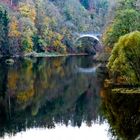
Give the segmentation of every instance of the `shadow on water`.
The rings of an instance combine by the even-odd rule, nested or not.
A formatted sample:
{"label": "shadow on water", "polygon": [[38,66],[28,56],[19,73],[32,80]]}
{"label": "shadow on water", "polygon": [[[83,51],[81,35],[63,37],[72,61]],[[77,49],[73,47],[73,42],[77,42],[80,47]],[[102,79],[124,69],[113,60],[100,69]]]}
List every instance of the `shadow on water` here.
{"label": "shadow on water", "polygon": [[[109,132],[109,136],[111,140],[139,140],[140,130],[140,94],[128,94],[112,93],[110,88],[103,88],[103,83],[105,76],[105,71],[103,66],[97,62],[93,62],[93,58],[87,56],[79,57],[69,57],[47,58],[28,58],[24,59],[20,58],[14,60],[15,63],[12,65],[7,65],[4,59],[0,59],[0,137],[4,137],[6,134],[13,135],[19,132],[27,130],[29,128],[54,128],[58,124],[69,125],[74,127],[76,126],[81,127],[83,122],[90,126],[93,124],[101,124],[108,122],[110,126]],[[77,68],[81,70],[79,72]]]}
{"label": "shadow on water", "polygon": [[108,121],[110,125],[110,129],[109,132],[112,136],[112,139],[115,140],[140,140],[140,94],[129,94],[113,93],[112,94],[111,89],[104,89],[106,90],[102,90],[102,107],[103,113],[105,117]]}
{"label": "shadow on water", "polygon": [[57,58],[29,58],[23,59],[21,58],[13,60],[16,62],[12,65],[7,65],[3,59],[1,59],[0,68],[0,127],[0,136],[3,136],[7,133],[13,135],[28,128],[40,127],[43,128],[54,128],[57,122],[58,123],[80,127],[83,121],[89,126],[91,126],[93,122],[96,123],[103,123],[104,121],[101,115],[100,110],[101,101],[99,95],[102,85],[103,80],[103,76],[98,73],[94,72],[87,75],[83,72],[78,73],[76,67],[89,68],[87,69],[96,67],[99,63],[93,63],[93,59],[89,57],[61,57]]}

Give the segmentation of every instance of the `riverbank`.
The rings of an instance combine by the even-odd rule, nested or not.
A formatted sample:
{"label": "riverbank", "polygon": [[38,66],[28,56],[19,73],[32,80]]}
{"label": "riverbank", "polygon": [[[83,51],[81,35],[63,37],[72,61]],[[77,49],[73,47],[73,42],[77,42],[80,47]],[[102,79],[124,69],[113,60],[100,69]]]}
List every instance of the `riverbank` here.
{"label": "riverbank", "polygon": [[6,64],[11,65],[13,65],[15,61],[15,59],[20,58],[28,59],[29,58],[44,58],[55,57],[53,58],[57,57],[55,58],[59,57],[63,57],[76,56],[89,56],[93,58],[91,59],[95,62],[99,62],[104,64],[104,66],[107,62],[101,59],[100,60],[100,56],[99,54],[93,55],[85,53],[67,53],[63,54],[57,53],[43,53],[45,52],[41,53],[32,52],[30,53],[23,54],[21,55],[16,55],[18,54],[11,56],[4,56],[0,55],[0,59],[3,59],[4,60]]}
{"label": "riverbank", "polygon": [[0,55],[0,58],[11,58],[26,57],[61,57],[66,56],[64,57],[69,56],[87,56],[90,54],[84,53],[76,53],[78,54],[74,53],[68,53],[64,54],[56,53],[40,53],[33,52],[24,54],[20,55],[16,55],[18,54],[10,56],[6,56]]}
{"label": "riverbank", "polygon": [[23,57],[53,57],[66,56],[79,56],[88,55],[90,54],[84,53],[68,53],[64,54],[56,53],[40,53],[32,52],[30,53],[24,54]]}
{"label": "riverbank", "polygon": [[116,93],[129,94],[140,94],[140,88],[114,88],[113,90],[112,88],[112,93]]}
{"label": "riverbank", "polygon": [[138,84],[131,84],[127,82],[121,83],[116,83],[108,79],[107,78],[104,82],[104,87],[107,89],[111,89],[111,93],[116,94],[120,93],[123,94],[140,94],[140,85]]}

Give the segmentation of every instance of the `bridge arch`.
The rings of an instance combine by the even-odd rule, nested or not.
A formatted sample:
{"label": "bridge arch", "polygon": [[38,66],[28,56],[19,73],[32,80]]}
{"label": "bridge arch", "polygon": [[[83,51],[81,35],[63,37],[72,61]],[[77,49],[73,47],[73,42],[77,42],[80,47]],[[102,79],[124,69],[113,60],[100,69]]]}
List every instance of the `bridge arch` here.
{"label": "bridge arch", "polygon": [[[100,52],[102,49],[102,44],[99,38],[100,35],[92,34],[79,34],[79,35],[76,39],[74,44],[77,49],[81,52],[84,52],[85,53],[94,55],[98,53],[96,52]],[[87,41],[84,40],[86,37]],[[82,45],[83,47],[80,46]]]}
{"label": "bridge arch", "polygon": [[75,43],[79,40],[83,38],[92,38],[96,40],[100,43],[100,41],[98,37],[96,36],[98,35],[87,34],[83,34],[81,35],[76,39]]}

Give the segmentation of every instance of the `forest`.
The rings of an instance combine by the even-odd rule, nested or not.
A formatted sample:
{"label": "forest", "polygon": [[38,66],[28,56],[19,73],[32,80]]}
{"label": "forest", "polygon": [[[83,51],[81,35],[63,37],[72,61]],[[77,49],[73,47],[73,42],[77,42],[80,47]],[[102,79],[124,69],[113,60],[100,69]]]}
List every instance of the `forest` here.
{"label": "forest", "polygon": [[105,24],[106,14],[108,10],[108,0],[94,0],[90,1],[86,0],[56,0],[0,0],[0,56],[18,56],[33,52],[41,53],[42,52],[55,54],[56,53],[64,54],[69,53],[76,53],[77,49],[73,45],[75,37],[77,33],[90,32],[101,32]]}
{"label": "forest", "polygon": [[[0,137],[4,137],[5,134],[14,135],[29,128],[53,128],[58,124],[70,125],[74,127],[81,127],[84,122],[87,126],[91,126],[97,123],[101,125],[106,122],[109,127],[109,135],[111,134],[114,139],[130,140],[139,139],[140,133],[140,44],[140,0],[0,0]],[[89,38],[83,38],[80,44],[75,45],[75,41],[79,33],[100,33],[99,41],[102,47],[101,53],[96,57],[93,47],[95,39]],[[86,52],[91,52],[87,55],[81,53]],[[80,55],[78,56],[68,56],[74,54]],[[52,57],[42,57],[43,55]]]}
{"label": "forest", "polygon": [[[140,0],[74,0],[8,0],[0,0],[0,56],[28,56],[28,54],[37,53],[42,53],[54,55],[63,54],[77,54],[83,52],[90,52],[84,46],[87,47],[87,40],[83,40],[83,46],[78,46],[78,47],[74,45],[76,37],[78,33],[98,33],[102,34],[101,39],[104,50],[102,55],[105,56],[103,60],[108,62],[107,67],[109,70],[109,75],[120,82],[125,81],[135,84],[139,84],[140,80],[140,36]],[[90,54],[94,55],[97,53],[93,52],[91,54],[92,49],[91,48]]]}
{"label": "forest", "polygon": [[[105,46],[105,50],[107,53],[109,57],[107,58],[108,62],[107,66],[110,72],[110,77],[114,77],[116,83],[117,82],[121,83],[126,83],[138,85],[140,84],[140,33],[140,0],[121,0],[119,1],[115,1],[115,3],[112,10],[110,17],[112,17],[112,18],[108,23],[104,32],[103,37],[103,42]],[[112,15],[113,11],[115,13]]]}

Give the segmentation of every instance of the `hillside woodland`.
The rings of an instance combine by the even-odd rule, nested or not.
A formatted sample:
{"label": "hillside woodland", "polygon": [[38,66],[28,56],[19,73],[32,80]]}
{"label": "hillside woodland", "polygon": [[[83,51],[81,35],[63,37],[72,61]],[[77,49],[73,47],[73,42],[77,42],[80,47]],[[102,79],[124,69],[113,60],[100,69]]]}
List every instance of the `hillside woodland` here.
{"label": "hillside woodland", "polygon": [[35,51],[35,52],[58,53],[64,54],[70,52],[76,52],[76,48],[73,47],[73,43],[76,35],[82,32],[101,32],[106,22],[105,21],[106,17],[105,13],[107,13],[108,9],[108,0],[89,0],[91,1],[85,0],[44,0],[0,0],[0,55],[4,56],[15,55],[21,55]]}

